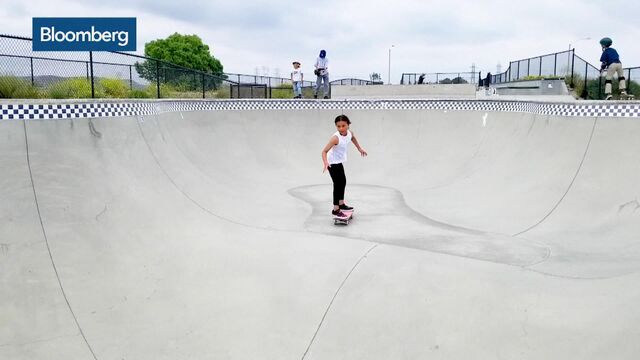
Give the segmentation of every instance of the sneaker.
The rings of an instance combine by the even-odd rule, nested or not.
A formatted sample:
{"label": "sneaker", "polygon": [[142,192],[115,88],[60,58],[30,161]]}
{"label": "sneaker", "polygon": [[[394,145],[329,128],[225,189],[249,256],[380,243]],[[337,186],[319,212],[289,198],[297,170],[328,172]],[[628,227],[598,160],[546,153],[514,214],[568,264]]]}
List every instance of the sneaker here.
{"label": "sneaker", "polygon": [[317,94],[314,94],[314,99],[317,99],[318,98]]}
{"label": "sneaker", "polygon": [[606,100],[611,100],[612,99],[612,95],[610,94],[608,94],[605,99]]}
{"label": "sneaker", "polygon": [[324,96],[324,99],[329,99],[328,96]]}
{"label": "sneaker", "polygon": [[353,210],[353,207],[348,206],[345,204],[343,204],[339,206],[339,209],[342,210],[346,210],[350,211]]}
{"label": "sneaker", "polygon": [[623,90],[620,92],[621,97],[622,96],[628,96],[627,92]]}
{"label": "sneaker", "polygon": [[342,219],[348,219],[348,216],[341,211],[340,210],[334,211],[336,210],[332,210],[332,215],[337,218]]}

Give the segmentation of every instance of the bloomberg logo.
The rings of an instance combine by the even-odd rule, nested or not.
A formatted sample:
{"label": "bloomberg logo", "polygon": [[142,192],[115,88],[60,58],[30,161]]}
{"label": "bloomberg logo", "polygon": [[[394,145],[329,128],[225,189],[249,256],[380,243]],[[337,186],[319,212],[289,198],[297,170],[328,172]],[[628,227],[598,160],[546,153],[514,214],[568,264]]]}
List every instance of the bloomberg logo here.
{"label": "bloomberg logo", "polygon": [[32,32],[33,42],[32,51],[136,51],[136,18],[33,18],[33,28]]}

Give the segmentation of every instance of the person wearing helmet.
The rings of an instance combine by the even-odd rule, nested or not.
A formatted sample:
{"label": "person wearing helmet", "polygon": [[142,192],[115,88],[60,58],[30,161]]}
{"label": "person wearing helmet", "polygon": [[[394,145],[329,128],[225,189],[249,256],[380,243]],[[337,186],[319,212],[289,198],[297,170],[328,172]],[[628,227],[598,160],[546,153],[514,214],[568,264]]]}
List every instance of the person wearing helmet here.
{"label": "person wearing helmet", "polygon": [[329,62],[326,56],[326,51],[321,49],[319,56],[316,61],[314,73],[317,77],[316,86],[314,93],[314,98],[318,98],[318,93],[321,85],[324,81],[323,93],[324,99],[328,99],[329,91],[329,79],[328,66]]}
{"label": "person wearing helmet", "polygon": [[615,49],[611,48],[612,42],[611,38],[605,37],[600,40],[600,44],[603,52],[600,59],[601,63],[601,68],[600,70],[601,74],[606,70],[605,93],[607,101],[612,98],[612,79],[615,74],[618,73],[619,89],[622,97],[627,97],[625,79],[619,55]]}

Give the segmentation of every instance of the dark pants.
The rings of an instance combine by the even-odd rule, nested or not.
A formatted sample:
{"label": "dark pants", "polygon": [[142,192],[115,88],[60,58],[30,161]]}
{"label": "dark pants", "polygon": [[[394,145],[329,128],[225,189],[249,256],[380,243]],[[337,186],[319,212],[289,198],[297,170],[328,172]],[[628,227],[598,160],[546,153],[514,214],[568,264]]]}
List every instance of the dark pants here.
{"label": "dark pants", "polygon": [[341,164],[331,164],[329,168],[329,173],[332,179],[333,183],[333,205],[339,205],[339,200],[344,200],[344,196],[346,184],[346,178],[343,165]]}

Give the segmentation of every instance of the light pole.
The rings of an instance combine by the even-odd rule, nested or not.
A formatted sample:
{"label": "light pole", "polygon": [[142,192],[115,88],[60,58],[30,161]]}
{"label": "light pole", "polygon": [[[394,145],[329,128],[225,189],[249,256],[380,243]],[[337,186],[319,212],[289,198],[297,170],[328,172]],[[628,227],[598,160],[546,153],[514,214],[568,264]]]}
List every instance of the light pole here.
{"label": "light pole", "polygon": [[[591,38],[590,37],[586,37],[584,38],[583,38],[573,41],[574,44],[580,41],[587,40],[591,40]],[[569,50],[570,52],[572,48],[572,44],[570,43],[569,43]]]}
{"label": "light pole", "polygon": [[388,51],[388,83],[390,86],[391,82],[390,80],[391,64],[391,49],[396,45],[391,45],[391,46]]}
{"label": "light pole", "polygon": [[[567,73],[569,73],[570,69],[570,61],[571,57],[572,43],[569,43],[568,52],[568,60],[567,69]],[[590,37],[587,37],[583,38],[573,41],[573,45],[574,44],[580,41],[587,40],[591,40],[591,38]]]}

